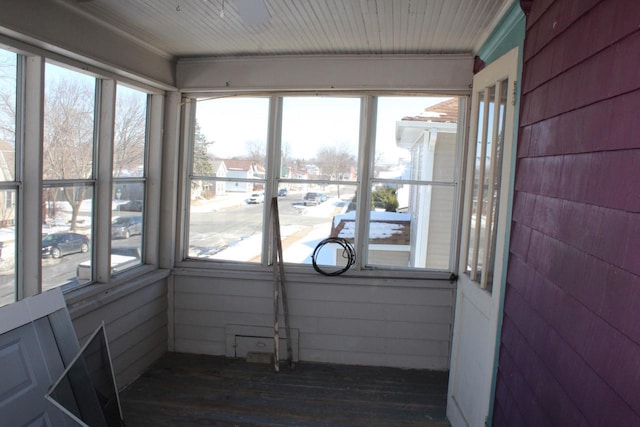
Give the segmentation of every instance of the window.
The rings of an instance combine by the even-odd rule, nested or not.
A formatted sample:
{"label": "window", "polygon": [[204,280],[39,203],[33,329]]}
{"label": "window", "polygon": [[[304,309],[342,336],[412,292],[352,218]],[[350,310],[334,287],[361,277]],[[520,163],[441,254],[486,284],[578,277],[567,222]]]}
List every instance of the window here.
{"label": "window", "polygon": [[111,233],[111,254],[110,265],[112,273],[117,273],[142,263],[142,258],[144,223],[146,176],[146,151],[148,112],[148,94],[119,84],[116,93],[116,109],[114,129],[113,168],[113,207]]}
{"label": "window", "polygon": [[194,146],[191,165],[188,241],[188,257],[195,258],[260,263],[262,259],[263,221],[263,211],[265,196],[269,98],[226,98],[203,100],[197,103],[194,130]]}
{"label": "window", "polygon": [[[284,261],[291,264],[311,264],[314,249],[326,237],[340,237],[349,240],[356,248],[359,268],[418,269],[447,272],[453,271],[459,191],[460,149],[458,114],[462,98],[417,96],[362,96],[357,94],[336,96],[274,95],[269,98],[235,97],[193,101],[196,106],[190,180],[191,191],[187,258],[264,263],[269,261],[262,252],[269,247],[268,236],[269,198],[277,196]],[[336,251],[323,251],[317,264],[336,265],[341,262]],[[232,175],[233,171],[246,170],[237,162],[248,162],[261,167],[256,175]]]}
{"label": "window", "polygon": [[[353,201],[357,192],[359,144],[359,128],[361,99],[357,97],[285,97],[283,101],[282,128],[282,140],[280,152],[281,168],[278,188],[288,190],[286,198],[281,198],[279,206],[283,258],[286,263],[311,264],[311,256],[318,243],[334,232],[334,218],[354,209]],[[317,264],[334,265],[338,262],[333,251],[322,251],[318,256]]]}
{"label": "window", "polygon": [[78,281],[77,272],[80,264],[91,260],[91,245],[93,233],[93,211],[95,188],[94,158],[95,152],[94,136],[95,130],[96,78],[48,62],[45,67],[45,91],[42,177],[43,181],[42,270],[42,290],[68,283]]}
{"label": "window", "polygon": [[0,49],[0,306],[14,302],[16,298],[16,272],[15,268],[16,240],[16,227],[15,229],[17,190],[16,161],[17,154],[16,147],[17,69],[17,55],[6,50]]}
{"label": "window", "polygon": [[458,120],[459,98],[391,97],[380,97],[378,102],[373,176],[371,180],[370,205],[371,209],[367,245],[368,264],[376,266],[392,266],[422,268],[451,271],[453,261],[452,252],[455,239],[458,153]]}

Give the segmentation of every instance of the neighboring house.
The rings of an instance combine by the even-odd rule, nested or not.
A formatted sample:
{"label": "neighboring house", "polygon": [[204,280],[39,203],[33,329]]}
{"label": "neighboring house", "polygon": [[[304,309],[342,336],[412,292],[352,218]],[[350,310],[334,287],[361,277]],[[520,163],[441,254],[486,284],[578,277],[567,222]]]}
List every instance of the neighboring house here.
{"label": "neighboring house", "polygon": [[[453,98],[427,108],[417,116],[405,117],[396,123],[396,139],[398,147],[408,150],[411,154],[411,163],[404,169],[410,180],[431,181],[449,181],[453,175],[451,166],[456,155],[457,145],[458,98]],[[447,254],[450,246],[450,232],[452,225],[452,218],[449,210],[443,207],[454,205],[455,193],[446,188],[434,186],[425,186],[407,185],[397,189],[399,209],[403,211],[407,209],[412,218],[411,237],[415,249],[411,256],[410,265],[415,267],[436,268],[447,268],[449,261]]]}
{"label": "neighboring house", "polygon": [[[250,179],[255,178],[262,179],[265,175],[265,169],[254,160],[224,159],[227,170],[227,178],[233,178]],[[254,183],[238,181],[227,181],[225,188],[227,192],[250,192],[256,190]]]}
{"label": "neighboring house", "polygon": [[[367,259],[368,264],[377,265],[402,266],[409,266],[410,258],[411,216],[406,213],[370,211],[369,236]],[[354,242],[355,226],[355,211],[351,211],[344,214],[336,215],[332,222],[330,237],[337,237],[346,239],[352,243]],[[337,252],[343,251],[340,247]],[[339,252],[336,256],[340,256]]]}
{"label": "neighboring house", "polygon": [[[226,183],[223,181],[212,181],[196,180],[192,181],[191,199],[193,200],[201,198],[209,199],[209,198],[226,194]],[[228,172],[224,160],[212,160],[212,177],[226,177]]]}
{"label": "neighboring house", "polygon": [[[12,181],[15,179],[15,147],[11,144],[5,141],[0,141],[0,178],[3,182]],[[15,191],[0,191],[0,227],[10,226],[14,224],[16,199],[15,201]]]}

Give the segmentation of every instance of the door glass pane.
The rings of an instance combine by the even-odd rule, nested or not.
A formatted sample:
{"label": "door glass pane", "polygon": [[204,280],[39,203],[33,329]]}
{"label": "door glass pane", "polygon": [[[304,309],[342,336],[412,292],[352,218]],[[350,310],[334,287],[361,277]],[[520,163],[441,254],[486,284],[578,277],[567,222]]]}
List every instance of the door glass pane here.
{"label": "door glass pane", "polygon": [[473,262],[477,262],[477,242],[479,234],[479,221],[481,205],[478,202],[480,183],[479,184],[480,174],[480,169],[484,167],[484,161],[482,157],[482,153],[483,143],[482,139],[485,126],[485,109],[484,90],[477,92],[477,95],[479,100],[478,115],[475,119],[477,127],[475,137],[471,140],[475,140],[475,144],[474,151],[475,153],[473,161],[468,163],[468,167],[473,168],[472,183],[473,181],[472,192],[472,199],[471,214],[469,228],[469,243],[467,257],[467,272],[471,271]]}
{"label": "door glass pane", "polygon": [[82,265],[90,263],[91,255],[93,196],[93,187],[86,185],[75,185],[77,186],[47,187],[43,189],[43,203],[45,222],[42,228],[42,290],[68,283],[82,283],[90,281],[91,277],[85,277]]}
{"label": "door glass pane", "polygon": [[490,196],[492,199],[492,210],[490,213],[491,220],[489,224],[489,252],[488,265],[486,266],[487,282],[488,288],[490,291],[493,279],[497,232],[497,223],[499,210],[502,168],[502,157],[505,134],[505,111],[507,107],[507,96],[508,80],[506,79],[498,83],[500,87],[500,99],[498,99],[498,138],[495,149],[495,158],[493,161],[495,165],[494,174],[489,179],[493,180],[493,191]]}

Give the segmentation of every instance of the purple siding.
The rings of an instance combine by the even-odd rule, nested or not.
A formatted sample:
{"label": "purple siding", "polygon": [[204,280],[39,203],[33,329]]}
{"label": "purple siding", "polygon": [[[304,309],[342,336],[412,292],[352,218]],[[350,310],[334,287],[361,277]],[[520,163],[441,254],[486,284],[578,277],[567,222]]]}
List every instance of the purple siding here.
{"label": "purple siding", "polygon": [[529,425],[579,426],[583,425],[640,426],[640,0],[535,0],[527,17],[513,217],[493,424],[498,426]]}

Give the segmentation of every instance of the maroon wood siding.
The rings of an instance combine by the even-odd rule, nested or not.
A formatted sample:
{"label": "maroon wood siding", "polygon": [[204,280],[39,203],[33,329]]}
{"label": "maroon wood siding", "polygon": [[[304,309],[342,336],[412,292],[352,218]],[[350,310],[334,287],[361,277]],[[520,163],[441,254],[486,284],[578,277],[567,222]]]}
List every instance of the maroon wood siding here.
{"label": "maroon wood siding", "polygon": [[493,424],[500,426],[576,426],[581,425],[640,426],[640,0],[534,0],[527,20],[512,230]]}

